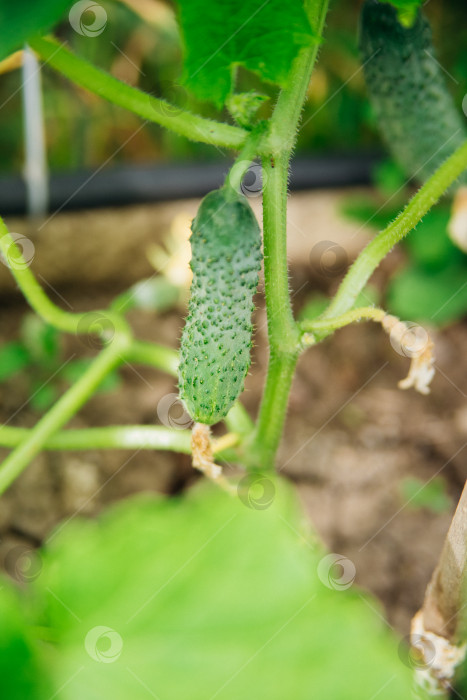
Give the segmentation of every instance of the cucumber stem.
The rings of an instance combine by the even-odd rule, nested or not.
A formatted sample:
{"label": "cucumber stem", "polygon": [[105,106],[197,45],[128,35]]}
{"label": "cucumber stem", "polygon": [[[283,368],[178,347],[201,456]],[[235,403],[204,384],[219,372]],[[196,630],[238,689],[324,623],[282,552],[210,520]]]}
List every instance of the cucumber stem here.
{"label": "cucumber stem", "polygon": [[77,56],[54,40],[37,37],[30,41],[30,45],[37,53],[43,61],[78,85],[138,115],[146,120],[154,122],[191,140],[218,146],[236,149],[240,148],[248,135],[247,131],[239,127],[217,122],[174,107],[163,100],[152,96],[119,80],[97,68],[87,61]]}
{"label": "cucumber stem", "polygon": [[451,155],[444,162],[417,192],[397,218],[391,223],[368,244],[353,263],[330,304],[319,319],[327,319],[341,315],[351,309],[356,299],[367,283],[369,278],[385,256],[391,251],[394,246],[408,234],[454,182],[467,168],[467,140]]}
{"label": "cucumber stem", "polygon": [[339,329],[357,321],[366,320],[372,320],[376,322],[381,322],[387,313],[382,309],[374,307],[360,307],[362,308],[353,309],[339,316],[328,318],[319,318],[311,320],[304,320],[299,324],[302,331],[306,333],[333,331]]}
{"label": "cucumber stem", "polygon": [[[190,454],[191,431],[159,426],[135,425],[94,428],[70,429],[61,431],[49,437],[43,444],[43,450],[83,450],[106,449],[127,449],[160,450],[175,451]],[[0,446],[14,449],[30,436],[31,429],[7,426],[0,426]]]}
{"label": "cucumber stem", "polygon": [[265,291],[270,353],[267,374],[256,427],[246,457],[251,468],[266,471],[274,469],[275,456],[280,443],[285,421],[289,395],[300,347],[300,330],[294,319],[291,305],[288,278],[287,255],[287,187],[289,164],[302,108],[304,103],[312,70],[316,61],[329,0],[309,1],[305,3],[311,27],[318,38],[310,47],[302,49],[292,67],[290,88],[281,92],[270,122],[269,135],[264,139],[263,164],[263,231]]}

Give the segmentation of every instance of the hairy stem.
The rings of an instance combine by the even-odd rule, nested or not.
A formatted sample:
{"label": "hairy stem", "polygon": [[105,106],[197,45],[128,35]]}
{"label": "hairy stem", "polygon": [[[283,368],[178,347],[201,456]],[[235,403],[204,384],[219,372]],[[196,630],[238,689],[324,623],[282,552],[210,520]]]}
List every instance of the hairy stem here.
{"label": "hairy stem", "polygon": [[294,319],[291,305],[288,280],[287,247],[286,233],[288,160],[287,156],[281,156],[277,159],[267,158],[263,159],[263,240],[265,289],[268,317],[268,331],[271,347],[276,351],[288,354],[295,352],[298,338],[298,330]]}
{"label": "hairy stem", "polygon": [[290,154],[295,143],[299,121],[306,95],[312,71],[315,64],[320,46],[329,0],[306,0],[305,9],[316,38],[314,43],[300,52],[292,67],[291,87],[281,92],[271,120],[270,136],[266,147],[274,154],[285,152]]}
{"label": "hairy stem", "polygon": [[87,61],[77,56],[56,41],[39,37],[30,41],[30,45],[39,55],[42,60],[78,85],[138,115],[144,119],[154,122],[191,140],[234,149],[241,148],[248,132],[241,128],[218,122],[188,112],[130,86],[97,68]]}
{"label": "hairy stem", "polygon": [[353,309],[339,316],[335,316],[330,318],[319,318],[311,320],[304,320],[299,325],[302,331],[307,332],[312,332],[333,331],[358,321],[365,320],[372,320],[376,322],[381,322],[387,313],[382,309],[374,307],[363,307],[361,308]]}
{"label": "hairy stem", "polygon": [[290,390],[299,353],[287,354],[278,353],[271,346],[267,375],[254,437],[253,443],[246,456],[247,462],[252,469],[266,471],[274,469],[274,462],[276,453],[279,446],[284,426]]}
{"label": "hairy stem", "polygon": [[299,332],[292,313],[288,283],[286,236],[286,218],[288,159],[283,155],[276,160],[264,158],[263,222],[264,270],[270,356],[268,370],[256,428],[252,455],[257,464],[252,465],[263,470],[274,468],[274,456],[277,450],[283,430],[290,388],[298,356]]}
{"label": "hairy stem", "polygon": [[[252,467],[265,470],[274,468],[274,460],[280,441],[284,425],[290,389],[298,357],[300,341],[300,331],[293,318],[288,281],[286,230],[287,218],[287,184],[289,163],[298,125],[312,70],[316,60],[319,44],[318,39],[313,45],[302,50],[293,65],[291,73],[291,88],[281,92],[271,120],[269,133],[263,153],[263,212],[265,289],[270,356],[266,380],[257,423],[249,456],[249,462]],[[310,23],[317,37],[321,36],[329,0],[306,3]]]}
{"label": "hairy stem", "polygon": [[467,167],[467,140],[441,165],[420,189],[394,221],[374,238],[364,249],[352,265],[329,306],[321,317],[323,319],[341,315],[350,309],[372,274],[386,255],[391,251],[395,244],[403,238],[419,223],[422,218]]}

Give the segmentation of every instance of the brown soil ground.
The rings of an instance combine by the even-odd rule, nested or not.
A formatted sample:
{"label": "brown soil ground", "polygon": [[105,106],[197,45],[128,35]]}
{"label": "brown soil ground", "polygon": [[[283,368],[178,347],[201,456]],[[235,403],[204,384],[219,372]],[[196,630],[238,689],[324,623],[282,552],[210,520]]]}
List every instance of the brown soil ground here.
{"label": "brown soil ground", "polygon": [[[460,324],[435,333],[437,371],[429,397],[398,390],[397,383],[408,371],[408,361],[393,350],[386,335],[374,324],[363,324],[345,329],[301,357],[293,386],[285,433],[278,460],[279,469],[296,483],[309,516],[330,550],[351,559],[356,567],[358,583],[383,601],[390,624],[406,635],[411,616],[420,605],[467,474],[465,446],[467,433],[467,326]],[[17,544],[38,545],[60,520],[79,514],[95,515],[105,504],[143,490],[155,490],[170,494],[186,488],[196,477],[187,456],[165,453],[94,452],[42,453],[0,500],[0,563]],[[153,369],[125,366],[121,369],[122,384],[117,391],[95,395],[69,426],[74,427],[134,423],[157,424],[157,403],[163,396],[176,390],[172,379]],[[335,288],[336,278],[321,279],[307,258],[316,240],[344,241],[343,234],[356,228],[334,220],[337,194],[315,193],[292,196],[291,206],[301,231],[312,221],[315,232],[295,236],[291,244],[291,286],[297,292],[293,300],[298,310],[312,289]],[[438,474],[445,479],[451,507],[442,513],[416,508],[402,499],[401,482],[408,475],[428,482]],[[0,419],[13,425],[32,426],[39,417],[28,405],[28,377],[21,376],[0,386]],[[259,293],[253,365],[242,400],[252,415],[256,412],[267,362],[265,313]],[[180,333],[183,311],[155,318],[144,312],[132,312],[131,321],[139,336],[175,346]],[[88,285],[85,293],[61,283],[59,292],[73,308],[84,310],[105,306],[113,294]],[[26,308],[17,296],[4,298],[0,332],[0,343],[15,337]],[[91,351],[77,338],[65,338],[64,356],[89,355]],[[375,279],[381,288],[401,257],[398,252],[385,263]],[[345,247],[350,259],[363,242],[361,233],[355,238],[349,236]],[[122,286],[110,280],[112,289]]]}

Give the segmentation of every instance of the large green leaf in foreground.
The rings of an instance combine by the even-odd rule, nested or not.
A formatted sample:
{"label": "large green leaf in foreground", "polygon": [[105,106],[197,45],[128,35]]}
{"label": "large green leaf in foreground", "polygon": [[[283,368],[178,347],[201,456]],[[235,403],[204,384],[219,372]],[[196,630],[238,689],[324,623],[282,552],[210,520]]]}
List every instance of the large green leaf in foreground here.
{"label": "large green leaf in foreground", "polygon": [[[147,700],[152,697],[162,700],[211,700],[268,699],[392,700],[410,698],[410,672],[398,657],[398,642],[389,632],[387,627],[357,589],[335,590],[331,586],[334,573],[321,563],[325,553],[301,531],[298,507],[288,488],[278,483],[273,505],[262,510],[249,509],[240,499],[203,486],[181,499],[164,500],[150,496],[138,497],[112,508],[97,522],[74,519],[53,537],[42,557],[43,569],[28,592],[29,617],[53,643],[36,645],[59,700]],[[12,662],[10,672],[14,676],[19,670]]]}
{"label": "large green leaf in foreground", "polygon": [[262,79],[286,87],[292,62],[301,47],[313,41],[311,29],[301,0],[251,0],[247,3],[236,0],[223,0],[219,2],[207,2],[203,0],[178,0],[180,21],[185,46],[184,77],[186,84],[198,98],[211,101],[221,108],[232,89],[235,81],[235,69],[240,65],[258,74]]}

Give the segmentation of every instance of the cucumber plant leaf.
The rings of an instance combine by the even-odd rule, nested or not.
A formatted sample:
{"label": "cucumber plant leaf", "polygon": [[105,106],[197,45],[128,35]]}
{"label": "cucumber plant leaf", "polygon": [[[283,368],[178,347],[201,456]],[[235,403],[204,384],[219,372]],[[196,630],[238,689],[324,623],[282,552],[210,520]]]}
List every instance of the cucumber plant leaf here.
{"label": "cucumber plant leaf", "polygon": [[0,44],[0,61],[5,58],[14,51],[20,49],[31,37],[48,32],[66,13],[73,4],[72,0],[50,0],[32,3],[31,0],[16,0],[12,2],[4,1],[0,2],[0,25],[2,30]]}
{"label": "cucumber plant leaf", "polygon": [[240,65],[260,76],[264,81],[287,87],[291,64],[300,48],[315,40],[301,0],[289,0],[286,4],[281,0],[252,0],[248,4],[234,0],[224,0],[220,2],[206,2],[202,0],[179,0],[179,18],[185,48],[184,71],[184,83],[199,99],[214,102],[218,108],[222,107],[234,87],[236,68]]}
{"label": "cucumber plant leaf", "polygon": [[22,342],[12,341],[0,346],[0,382],[2,382],[24,369],[31,363],[31,358],[29,352]]}
{"label": "cucumber plant leaf", "polygon": [[401,503],[406,504],[412,510],[426,509],[434,513],[443,513],[448,512],[451,506],[451,500],[448,495],[446,482],[443,477],[436,477],[427,483],[416,477],[407,476],[400,482]]}
{"label": "cucumber plant leaf", "polygon": [[[266,696],[270,700],[321,698],[399,700],[410,699],[411,671],[401,659],[399,643],[363,594],[352,586],[354,571],[351,567],[345,586],[335,585],[328,556],[303,527],[303,516],[288,485],[263,479],[258,492],[253,485],[240,491],[241,498],[233,497],[203,484],[182,498],[161,499],[147,493],[112,507],[97,521],[74,519],[49,538],[48,547],[40,553],[42,569],[26,590],[30,624],[55,644],[37,643],[37,653],[42,654],[45,677],[52,677],[54,689],[61,700],[101,699],[144,700],[151,696],[166,700],[219,698],[225,700]],[[343,574],[336,570],[338,582]]]}
{"label": "cucumber plant leaf", "polygon": [[442,326],[455,321],[467,314],[467,296],[466,269],[465,265],[451,265],[437,271],[426,270],[419,267],[409,267],[397,275],[391,283],[388,292],[388,310],[401,318],[427,322],[433,325]]}
{"label": "cucumber plant leaf", "polygon": [[40,652],[35,645],[27,625],[26,618],[19,594],[14,589],[10,582],[0,581],[0,697],[10,700],[44,700],[52,694],[44,670],[41,665]]}

